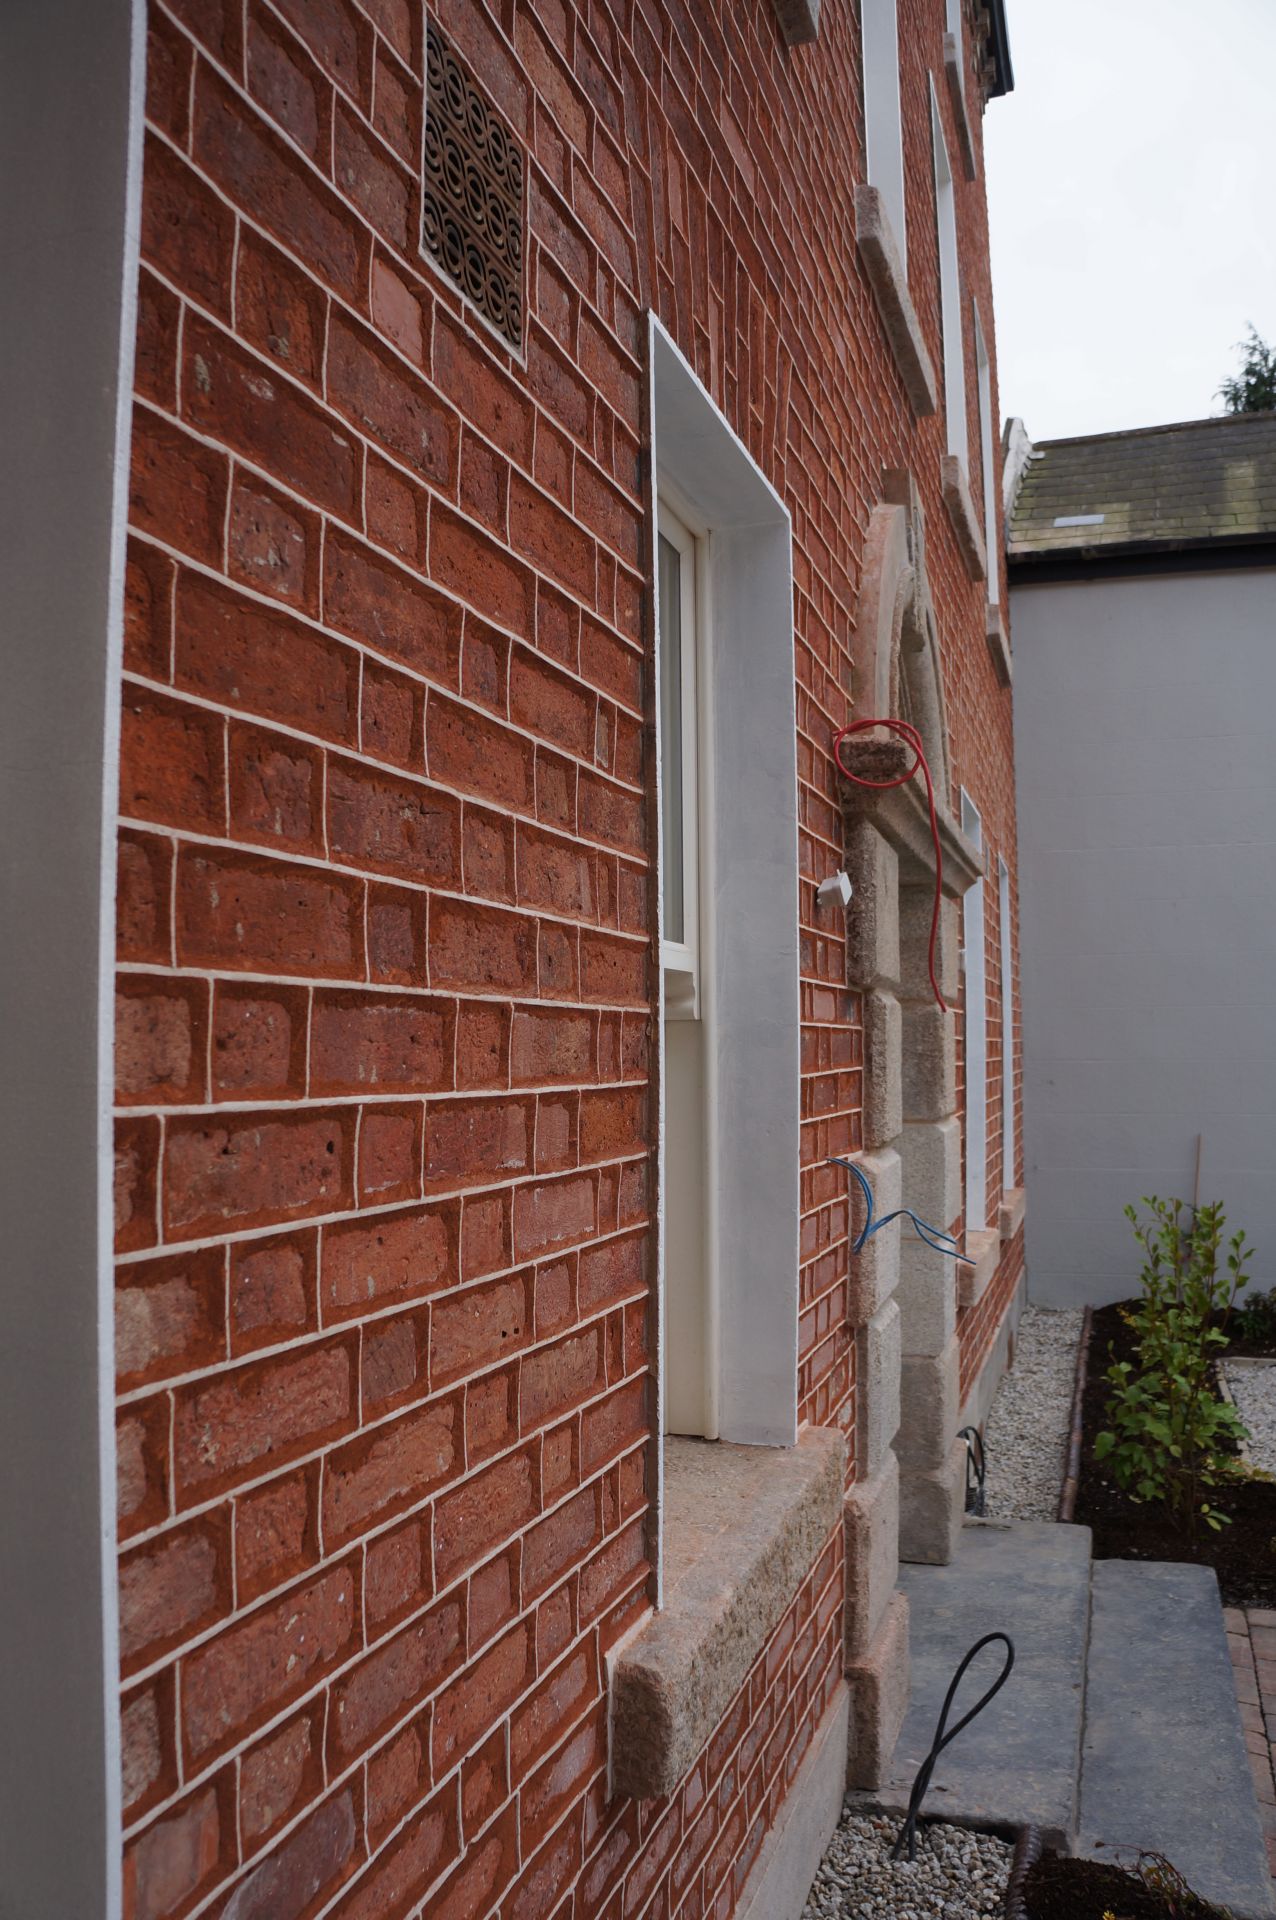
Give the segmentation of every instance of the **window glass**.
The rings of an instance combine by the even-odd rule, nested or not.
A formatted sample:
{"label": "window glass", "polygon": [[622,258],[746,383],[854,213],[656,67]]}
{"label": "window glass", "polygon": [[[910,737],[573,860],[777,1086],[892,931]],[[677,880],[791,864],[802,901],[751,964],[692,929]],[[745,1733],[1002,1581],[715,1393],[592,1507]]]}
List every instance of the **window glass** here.
{"label": "window glass", "polygon": [[685,810],[683,742],[684,718],[682,647],[682,554],[663,533],[658,537],[659,569],[658,583],[661,657],[661,755],[664,870],[663,895],[665,940],[677,943],[685,942]]}

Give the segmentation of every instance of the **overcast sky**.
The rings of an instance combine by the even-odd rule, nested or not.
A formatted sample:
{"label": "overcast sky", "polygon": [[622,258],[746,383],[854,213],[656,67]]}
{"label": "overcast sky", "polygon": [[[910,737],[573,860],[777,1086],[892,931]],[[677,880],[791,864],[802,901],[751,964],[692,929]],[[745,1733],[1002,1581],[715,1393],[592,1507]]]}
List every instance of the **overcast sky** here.
{"label": "overcast sky", "polygon": [[1198,418],[1223,411],[1215,390],[1239,364],[1234,348],[1250,322],[1276,343],[1276,0],[1005,0],[1016,90],[990,103],[985,120],[1001,412],[1021,415],[1034,440]]}

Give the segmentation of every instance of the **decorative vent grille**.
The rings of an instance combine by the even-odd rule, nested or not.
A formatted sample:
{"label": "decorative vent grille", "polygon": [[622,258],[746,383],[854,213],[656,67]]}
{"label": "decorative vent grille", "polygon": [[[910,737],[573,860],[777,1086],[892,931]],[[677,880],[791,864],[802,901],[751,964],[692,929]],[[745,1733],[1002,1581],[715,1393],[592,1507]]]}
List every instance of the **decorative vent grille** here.
{"label": "decorative vent grille", "polygon": [[523,222],[523,154],[507,128],[432,20],[427,26],[427,92],[425,117],[422,248],[455,282],[505,340],[518,350],[522,342]]}

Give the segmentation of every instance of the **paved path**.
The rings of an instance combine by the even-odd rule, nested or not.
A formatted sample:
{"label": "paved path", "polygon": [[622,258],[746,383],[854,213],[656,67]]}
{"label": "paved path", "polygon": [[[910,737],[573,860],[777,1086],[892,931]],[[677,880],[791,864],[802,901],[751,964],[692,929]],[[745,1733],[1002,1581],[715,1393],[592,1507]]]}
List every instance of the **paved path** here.
{"label": "paved path", "polygon": [[1224,1613],[1235,1684],[1265,1837],[1270,1871],[1276,1878],[1276,1610],[1226,1608]]}

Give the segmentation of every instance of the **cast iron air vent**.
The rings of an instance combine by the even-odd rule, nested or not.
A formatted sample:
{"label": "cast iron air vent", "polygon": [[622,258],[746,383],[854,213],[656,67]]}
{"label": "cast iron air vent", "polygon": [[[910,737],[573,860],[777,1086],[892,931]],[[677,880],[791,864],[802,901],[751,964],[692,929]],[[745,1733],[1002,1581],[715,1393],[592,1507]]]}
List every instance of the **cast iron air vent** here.
{"label": "cast iron air vent", "polygon": [[515,350],[521,349],[523,306],[523,155],[514,137],[432,20],[427,25],[427,93],[425,114],[422,248],[460,288],[495,329]]}

